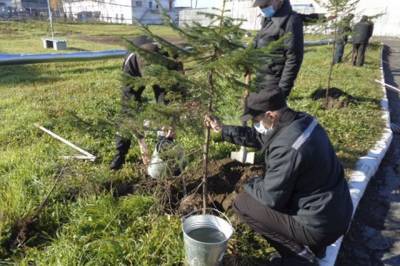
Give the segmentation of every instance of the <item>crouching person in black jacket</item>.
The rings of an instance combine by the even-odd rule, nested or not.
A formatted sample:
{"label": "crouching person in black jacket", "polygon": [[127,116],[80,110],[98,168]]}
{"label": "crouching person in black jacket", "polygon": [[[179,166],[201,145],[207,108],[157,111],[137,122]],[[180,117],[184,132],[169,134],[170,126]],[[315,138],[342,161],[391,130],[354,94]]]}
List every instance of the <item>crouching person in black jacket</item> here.
{"label": "crouching person in black jacket", "polygon": [[293,111],[287,107],[284,96],[280,90],[276,89],[250,94],[247,101],[248,108],[241,119],[246,120],[253,119],[255,128],[223,125],[217,118],[207,115],[204,122],[215,131],[222,133],[222,139],[238,145],[256,148],[265,154],[265,177],[254,177],[250,182],[245,185],[245,191],[238,195],[233,204],[233,208],[243,222],[247,223],[253,230],[262,235],[273,245],[280,254],[283,265],[314,265],[318,259],[324,256],[326,247],[334,242],[348,230],[353,210],[353,206],[343,168],[337,157],[328,137],[324,129],[320,126],[315,118],[305,113]]}

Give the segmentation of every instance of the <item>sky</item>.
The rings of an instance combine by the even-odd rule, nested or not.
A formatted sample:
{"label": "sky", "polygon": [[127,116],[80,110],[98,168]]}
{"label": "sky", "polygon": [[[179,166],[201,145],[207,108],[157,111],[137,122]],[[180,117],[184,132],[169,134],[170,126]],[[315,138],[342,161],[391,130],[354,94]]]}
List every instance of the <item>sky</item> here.
{"label": "sky", "polygon": [[[205,7],[211,7],[217,4],[220,1],[214,0],[197,0],[197,6],[198,8]],[[178,6],[190,6],[191,2],[191,0],[176,0],[175,5]],[[193,8],[194,7],[196,0],[192,0],[193,4]]]}

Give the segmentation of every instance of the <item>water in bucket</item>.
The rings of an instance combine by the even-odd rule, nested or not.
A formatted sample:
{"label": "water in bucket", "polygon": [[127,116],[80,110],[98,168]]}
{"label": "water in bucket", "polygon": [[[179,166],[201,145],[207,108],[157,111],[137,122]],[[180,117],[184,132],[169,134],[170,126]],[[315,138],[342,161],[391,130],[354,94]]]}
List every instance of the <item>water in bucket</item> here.
{"label": "water in bucket", "polygon": [[193,230],[188,233],[188,236],[198,241],[206,243],[218,243],[226,240],[226,238],[224,234],[220,231],[216,229],[207,227],[203,227],[205,228],[200,228]]}
{"label": "water in bucket", "polygon": [[186,261],[189,266],[216,266],[220,265],[227,247],[227,244],[233,232],[233,227],[229,221],[213,215],[206,214],[202,215],[194,215],[186,217],[183,222],[182,227],[183,231]]}

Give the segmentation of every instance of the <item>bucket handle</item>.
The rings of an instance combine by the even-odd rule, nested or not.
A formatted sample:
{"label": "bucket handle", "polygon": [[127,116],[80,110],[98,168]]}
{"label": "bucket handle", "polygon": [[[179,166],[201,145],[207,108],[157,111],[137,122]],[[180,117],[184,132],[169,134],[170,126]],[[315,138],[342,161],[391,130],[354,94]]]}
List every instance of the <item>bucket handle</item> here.
{"label": "bucket handle", "polygon": [[[209,210],[217,212],[220,215],[224,217],[229,224],[230,225],[233,227],[231,222],[229,218],[228,219],[227,215],[220,211],[214,208],[205,208],[205,210]],[[203,209],[199,210],[195,210],[191,212],[190,213],[183,216],[182,217],[182,222],[190,216],[192,216],[192,215],[201,211],[203,211]]]}

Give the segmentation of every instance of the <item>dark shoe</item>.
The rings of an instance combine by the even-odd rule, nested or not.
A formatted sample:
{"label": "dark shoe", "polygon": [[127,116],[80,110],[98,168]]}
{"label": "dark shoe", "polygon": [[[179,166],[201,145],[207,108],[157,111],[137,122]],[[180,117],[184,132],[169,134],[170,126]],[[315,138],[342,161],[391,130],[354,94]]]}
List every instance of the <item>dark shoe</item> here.
{"label": "dark shoe", "polygon": [[326,255],[326,247],[322,248],[318,250],[313,250],[314,253],[317,258],[320,259],[324,258]]}
{"label": "dark shoe", "polygon": [[125,162],[125,156],[123,156],[119,154],[117,154],[114,158],[110,165],[110,169],[113,170],[120,170]]}

